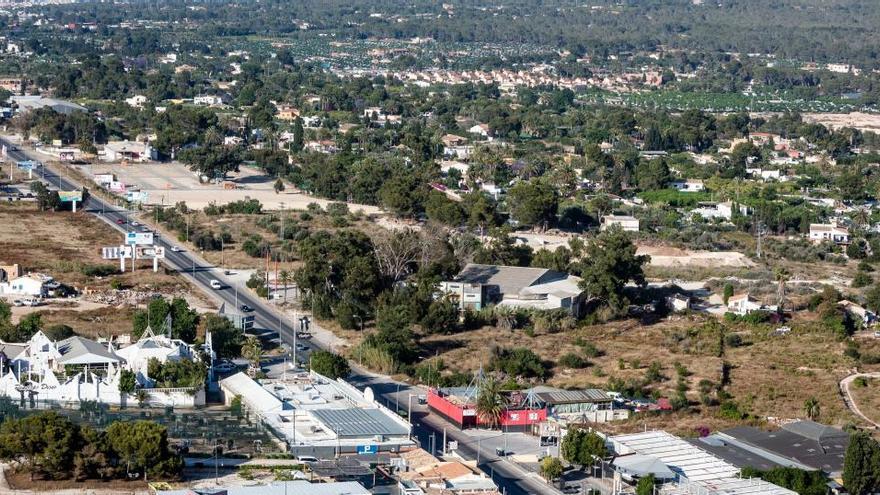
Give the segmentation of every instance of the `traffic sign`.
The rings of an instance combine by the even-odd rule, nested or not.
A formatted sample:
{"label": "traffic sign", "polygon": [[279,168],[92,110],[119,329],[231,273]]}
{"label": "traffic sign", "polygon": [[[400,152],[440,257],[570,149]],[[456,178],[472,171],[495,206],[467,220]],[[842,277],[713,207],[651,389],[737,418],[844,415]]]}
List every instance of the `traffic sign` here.
{"label": "traffic sign", "polygon": [[126,239],[125,243],[129,245],[153,245],[154,241],[154,236],[152,232],[128,232],[126,235]]}
{"label": "traffic sign", "polygon": [[378,445],[358,445],[357,448],[357,454],[378,454]]}

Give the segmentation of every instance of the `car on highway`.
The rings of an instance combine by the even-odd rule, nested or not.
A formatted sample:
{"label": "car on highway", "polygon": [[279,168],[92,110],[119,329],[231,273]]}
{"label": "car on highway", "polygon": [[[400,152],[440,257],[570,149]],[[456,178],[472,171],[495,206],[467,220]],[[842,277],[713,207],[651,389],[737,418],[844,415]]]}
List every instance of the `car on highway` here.
{"label": "car on highway", "polygon": [[183,250],[178,246],[171,246],[170,250],[173,252],[182,252]]}
{"label": "car on highway", "polygon": [[140,226],[140,223],[136,221],[132,221],[131,224],[133,227],[137,227]]}
{"label": "car on highway", "polygon": [[240,311],[246,313],[252,312],[255,310],[254,309],[246,304],[244,304],[240,306]]}
{"label": "car on highway", "polygon": [[209,286],[210,284],[211,288],[217,290],[222,289],[223,285],[222,284],[219,280],[213,279],[209,281]]}
{"label": "car on highway", "polygon": [[309,346],[298,343],[296,345],[296,350],[299,351],[304,352],[309,350],[310,348]]}
{"label": "car on highway", "polygon": [[126,223],[124,219],[120,218],[116,220],[116,222],[118,225],[122,225]]}

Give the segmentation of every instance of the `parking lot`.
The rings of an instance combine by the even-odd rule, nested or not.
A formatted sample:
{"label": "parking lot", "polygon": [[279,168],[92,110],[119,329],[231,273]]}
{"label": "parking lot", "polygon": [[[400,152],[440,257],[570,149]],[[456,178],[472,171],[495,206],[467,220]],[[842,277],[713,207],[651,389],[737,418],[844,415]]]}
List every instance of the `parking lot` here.
{"label": "parking lot", "polygon": [[[199,177],[182,163],[149,163],[121,164],[99,163],[76,166],[87,176],[112,173],[130,189],[139,189],[149,195],[146,204],[172,205],[182,201],[192,208],[200,209],[212,202],[223,204],[248,198],[257,199],[269,210],[288,209],[304,209],[311,203],[316,203],[324,207],[332,202],[327,200],[313,197],[298,190],[291,184],[287,183],[284,191],[277,193],[273,189],[275,178],[264,174],[258,169],[242,166],[239,172],[229,173],[227,182],[230,186],[225,187],[223,183],[200,183]],[[379,207],[357,204],[349,204],[351,211],[362,211],[367,214],[380,214]],[[230,190],[231,185],[236,187]]]}

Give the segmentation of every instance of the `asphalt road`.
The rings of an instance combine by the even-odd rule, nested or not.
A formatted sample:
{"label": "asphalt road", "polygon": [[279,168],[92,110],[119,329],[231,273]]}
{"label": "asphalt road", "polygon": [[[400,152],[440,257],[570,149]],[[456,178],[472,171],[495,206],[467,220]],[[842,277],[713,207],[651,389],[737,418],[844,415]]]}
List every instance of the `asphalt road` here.
{"label": "asphalt road", "polygon": [[[293,348],[295,326],[263,301],[248,291],[236,291],[220,269],[206,262],[200,257],[188,251],[176,252],[170,250],[176,244],[158,236],[154,244],[165,248],[165,264],[170,268],[175,269],[199,288],[226,304],[228,308],[237,308],[244,304],[254,308],[255,328],[277,332],[281,340]],[[496,483],[506,494],[515,495],[560,493],[542,481],[534,478],[513,463],[497,458],[495,453],[486,448],[480,448],[480,468],[491,474]],[[470,459],[477,458],[477,445],[472,445],[472,439],[438,416],[421,412],[413,420],[413,433],[427,451],[430,447],[433,434],[436,454],[442,447],[443,429],[446,428],[447,440],[459,440],[459,453]],[[358,369],[348,379],[359,388],[370,386],[378,399],[388,402],[405,393],[422,394],[421,390],[405,383],[399,383],[389,378]],[[136,229],[130,225],[130,212],[92,195],[79,208],[97,216],[122,234]],[[79,189],[83,186],[57,174],[45,166],[33,174],[61,191]],[[0,145],[6,145],[8,149],[7,160],[20,161],[31,159],[41,161],[39,157],[26,155],[21,149],[11,151],[14,145],[7,140],[0,138]],[[224,288],[217,290],[210,288],[210,280],[219,280]],[[400,401],[401,409],[406,409],[405,398]],[[321,348],[312,341],[307,344],[314,348]]]}

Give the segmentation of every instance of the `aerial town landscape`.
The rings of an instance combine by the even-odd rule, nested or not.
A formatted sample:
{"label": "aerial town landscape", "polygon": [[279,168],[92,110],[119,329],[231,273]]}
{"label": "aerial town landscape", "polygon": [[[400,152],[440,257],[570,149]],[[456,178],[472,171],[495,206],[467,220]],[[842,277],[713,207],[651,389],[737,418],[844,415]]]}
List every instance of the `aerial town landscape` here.
{"label": "aerial town landscape", "polygon": [[880,3],[861,0],[636,0],[445,2],[386,0],[98,1],[0,1],[0,494],[317,495],[759,495],[880,494],[880,38]]}

